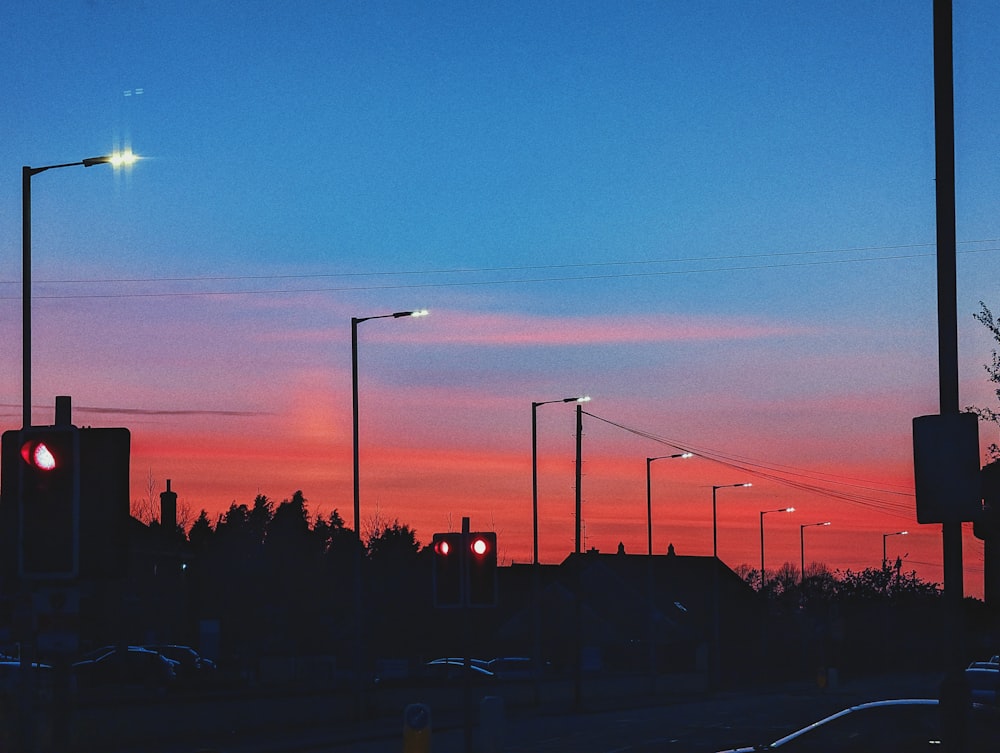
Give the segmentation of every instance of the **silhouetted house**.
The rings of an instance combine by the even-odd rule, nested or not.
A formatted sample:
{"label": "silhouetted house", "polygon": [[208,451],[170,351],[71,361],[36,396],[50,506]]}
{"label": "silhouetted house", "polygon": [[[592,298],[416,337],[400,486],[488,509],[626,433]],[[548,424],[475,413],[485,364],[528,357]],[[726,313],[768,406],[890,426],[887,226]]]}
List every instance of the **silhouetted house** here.
{"label": "silhouetted house", "polygon": [[[621,549],[614,555],[594,551],[570,555],[560,566],[539,566],[540,607],[537,617],[532,609],[532,565],[515,566],[501,570],[501,605],[511,608],[497,628],[496,642],[510,651],[520,645],[522,654],[531,652],[536,640],[540,641],[543,656],[564,667],[572,666],[575,653],[580,650],[587,668],[615,671],[635,671],[654,668],[657,672],[706,671],[715,629],[715,591],[718,587],[718,627],[722,672],[729,677],[748,667],[755,655],[753,648],[765,610],[755,591],[721,561],[711,557],[664,555],[627,555]],[[516,606],[507,594],[513,593],[520,597]]]}
{"label": "silhouetted house", "polygon": [[168,480],[166,492],[161,493],[161,519],[148,525],[130,516],[128,521],[126,567],[122,578],[85,586],[84,601],[81,606],[81,648],[120,642],[190,642],[197,616],[192,613],[186,572],[192,556],[188,542],[176,524],[176,494],[172,492]]}

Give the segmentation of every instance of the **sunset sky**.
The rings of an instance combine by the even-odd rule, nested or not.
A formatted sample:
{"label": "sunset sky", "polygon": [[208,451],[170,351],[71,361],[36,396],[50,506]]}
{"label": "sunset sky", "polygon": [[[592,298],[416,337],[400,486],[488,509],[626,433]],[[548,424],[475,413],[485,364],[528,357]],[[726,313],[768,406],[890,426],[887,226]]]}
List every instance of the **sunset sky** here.
{"label": "sunset sky", "polygon": [[[55,395],[71,395],[76,425],[129,427],[132,434],[132,496],[138,503],[170,482],[191,521],[204,508],[212,517],[261,493],[279,502],[302,489],[312,515],[352,517],[351,319],[427,308],[428,317],[369,320],[358,325],[361,527],[399,519],[424,543],[470,516],[473,529],[497,530],[504,563],[531,561],[531,403],[583,395],[582,529],[586,548],[646,552],[646,459],[691,449],[697,456],[652,463],[654,551],[694,555],[712,553],[712,487],[752,481],[753,487],[718,489],[718,552],[727,565],[760,567],[760,512],[795,506],[764,517],[767,569],[804,559],[842,570],[880,566],[883,549],[929,581],[942,582],[940,526],[915,522],[910,421],[938,407],[932,2],[434,2],[157,3],[43,0],[0,7],[0,123],[0,422],[4,431],[21,427],[21,165],[56,165],[131,147],[143,160],[129,170],[71,167],[32,177],[33,423],[51,423]],[[982,302],[1000,314],[1000,74],[1000,8],[991,0],[956,0],[954,22],[960,404],[998,407],[984,368],[996,343],[973,317]],[[538,407],[539,541],[542,562],[559,563],[574,547],[576,404]],[[982,594],[982,545],[966,526],[966,594]],[[983,425],[981,447],[999,439],[994,425]]]}

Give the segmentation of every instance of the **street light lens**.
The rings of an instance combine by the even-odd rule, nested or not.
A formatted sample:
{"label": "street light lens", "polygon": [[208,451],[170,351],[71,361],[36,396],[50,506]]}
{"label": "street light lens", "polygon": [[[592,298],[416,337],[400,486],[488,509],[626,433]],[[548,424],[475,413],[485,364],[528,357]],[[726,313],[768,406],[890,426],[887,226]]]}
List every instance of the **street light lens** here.
{"label": "street light lens", "polygon": [[138,156],[129,149],[121,152],[115,152],[110,155],[109,163],[115,168],[132,165],[138,160]]}
{"label": "street light lens", "polygon": [[419,317],[426,316],[430,313],[425,309],[415,311],[411,312],[410,317]]}

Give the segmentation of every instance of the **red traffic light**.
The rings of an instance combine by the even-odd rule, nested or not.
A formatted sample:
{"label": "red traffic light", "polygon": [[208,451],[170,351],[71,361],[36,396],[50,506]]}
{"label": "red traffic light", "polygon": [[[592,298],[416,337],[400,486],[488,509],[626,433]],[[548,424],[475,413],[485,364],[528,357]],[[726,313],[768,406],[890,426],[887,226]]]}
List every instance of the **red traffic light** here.
{"label": "red traffic light", "polygon": [[22,445],[21,451],[21,455],[25,462],[33,468],[43,471],[51,471],[56,469],[58,465],[57,459],[45,442],[38,440],[29,440]]}
{"label": "red traffic light", "polygon": [[481,557],[487,554],[490,549],[489,543],[485,537],[477,536],[472,539],[470,547],[471,552],[477,557]]}
{"label": "red traffic light", "polygon": [[451,547],[449,543],[446,539],[442,539],[434,542],[434,552],[441,556],[448,556],[451,550]]}

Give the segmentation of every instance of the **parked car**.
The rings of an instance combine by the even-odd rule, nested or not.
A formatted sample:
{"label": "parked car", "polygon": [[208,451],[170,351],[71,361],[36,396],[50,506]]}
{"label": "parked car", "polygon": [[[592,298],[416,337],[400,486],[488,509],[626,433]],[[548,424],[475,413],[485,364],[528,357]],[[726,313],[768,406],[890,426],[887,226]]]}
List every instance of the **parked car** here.
{"label": "parked car", "polygon": [[177,672],[178,680],[185,682],[200,682],[207,681],[213,678],[217,668],[215,662],[201,655],[192,647],[176,644],[145,644],[143,648],[154,651],[178,663]]}
{"label": "parked car", "polygon": [[[19,659],[5,656],[0,662],[0,699],[7,701],[13,701],[19,699],[21,694],[23,677],[23,669]],[[50,697],[52,692],[52,668],[48,663],[32,662],[29,671],[33,672],[34,690],[37,697],[44,698]]]}
{"label": "parked car", "polygon": [[138,646],[112,647],[107,652],[95,656],[93,651],[85,658],[72,664],[72,671],[78,689],[113,686],[122,687],[140,687],[161,692],[172,688],[177,681],[180,663],[168,658],[157,652]]}
{"label": "parked car", "polygon": [[964,672],[964,677],[970,691],[972,701],[989,705],[997,705],[1000,698],[1000,665],[981,662],[973,662]]}
{"label": "parked car", "polygon": [[[940,753],[942,737],[939,701],[935,699],[897,699],[864,703],[844,709],[772,742],[728,750],[719,753],[757,753],[761,751],[778,750],[782,753],[874,753],[878,752],[907,753]],[[970,707],[966,753],[996,753],[1000,731],[1000,718],[994,710],[977,704]]]}
{"label": "parked car", "polygon": [[[500,680],[524,680],[533,679],[536,674],[536,661],[530,657],[498,657],[489,661],[486,666]],[[538,677],[544,677],[551,675],[553,670],[551,662],[541,661],[538,667]]]}
{"label": "parked car", "polygon": [[475,683],[488,682],[495,678],[494,672],[487,668],[487,661],[470,659],[470,663],[466,666],[465,660],[458,658],[443,658],[426,662],[422,669],[421,678],[426,681],[436,682],[455,683],[461,682],[466,677]]}

